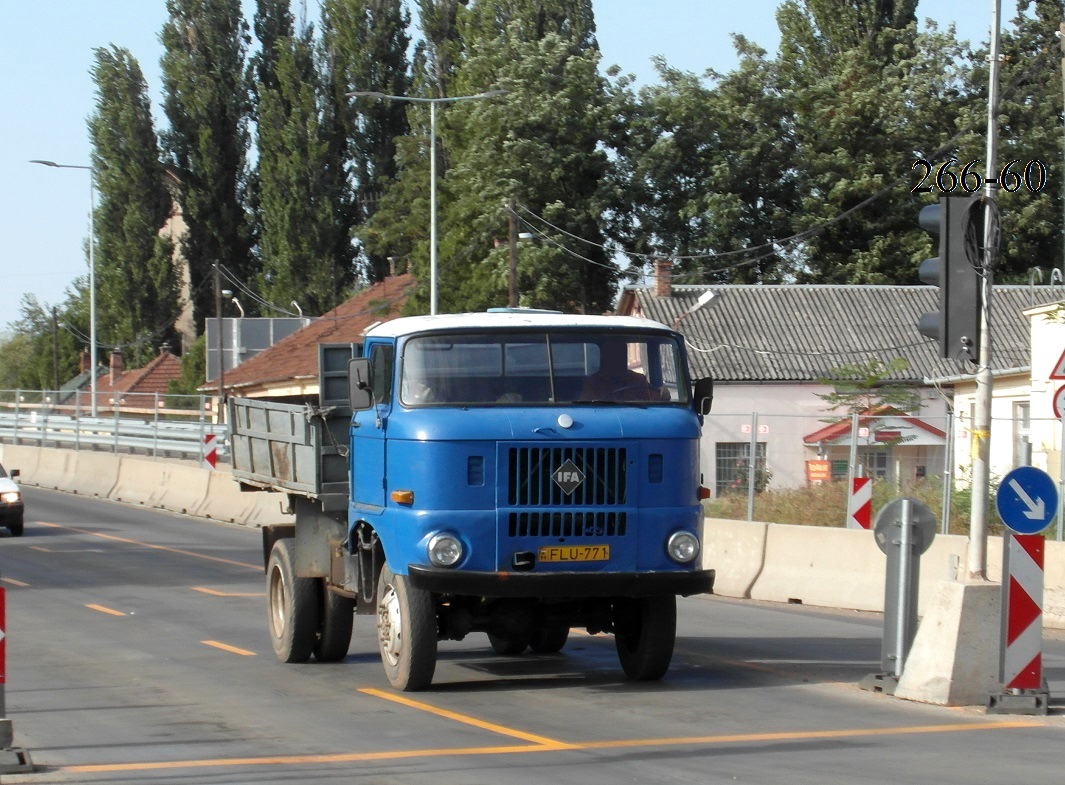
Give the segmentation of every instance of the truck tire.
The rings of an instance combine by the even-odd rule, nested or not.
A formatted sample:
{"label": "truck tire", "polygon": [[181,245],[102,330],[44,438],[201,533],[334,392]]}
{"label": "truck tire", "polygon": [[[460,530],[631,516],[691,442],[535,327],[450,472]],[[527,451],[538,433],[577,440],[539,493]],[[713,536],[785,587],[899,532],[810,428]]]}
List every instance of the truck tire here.
{"label": "truck tire", "polygon": [[321,620],[313,650],[315,659],[321,662],[336,662],[342,660],[348,654],[353,628],[355,600],[330,591],[323,579],[317,579],[321,598]]}
{"label": "truck tire", "polygon": [[568,639],[570,628],[562,624],[556,624],[546,623],[534,630],[530,640],[530,647],[533,652],[543,654],[552,654],[561,651]]}
{"label": "truck tire", "polygon": [[511,638],[500,636],[488,631],[487,635],[491,647],[496,654],[504,656],[514,656],[521,655],[525,651],[529,644],[529,640],[525,637]]}
{"label": "truck tire", "polygon": [[667,671],[672,657],[676,633],[676,596],[666,595],[621,600],[615,606],[615,645],[623,671],[628,679],[638,681],[659,680]]}
{"label": "truck tire", "polygon": [[395,576],[386,564],[380,573],[377,593],[378,603],[377,626],[380,655],[388,681],[396,689],[404,691],[417,691],[429,686],[434,675],[437,656],[437,622],[433,598],[429,592],[411,587],[406,576]]}
{"label": "truck tire", "polygon": [[308,661],[316,642],[319,620],[318,586],[316,579],[296,577],[294,569],[294,540],[282,539],[274,543],[267,566],[268,627],[274,652],[280,661],[288,663],[301,663]]}

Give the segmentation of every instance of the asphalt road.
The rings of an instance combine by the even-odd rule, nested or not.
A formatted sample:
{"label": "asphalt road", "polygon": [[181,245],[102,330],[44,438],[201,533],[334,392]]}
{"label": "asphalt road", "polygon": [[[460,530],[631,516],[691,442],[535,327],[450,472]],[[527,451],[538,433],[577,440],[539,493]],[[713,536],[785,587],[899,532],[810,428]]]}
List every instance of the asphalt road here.
{"label": "asphalt road", "polygon": [[15,744],[31,753],[36,772],[2,775],[3,783],[408,783],[412,785],[681,783],[849,784],[1051,782],[1059,779],[1065,752],[1065,639],[1047,636],[1044,653],[1054,708],[1050,717],[991,716],[976,708],[952,709],[917,704],[859,690],[858,680],[879,668],[881,620],[875,615],[709,598],[682,600],[678,644],[671,671],[660,684],[632,684],[623,680],[610,637],[573,634],[560,655],[495,656],[482,635],[443,644],[432,690],[402,695],[389,689],[377,656],[372,618],[359,616],[348,657],[339,664],[282,665],[274,659],[267,636],[259,531],[29,488],[25,537],[0,537],[0,582],[7,595],[7,715],[14,723]]}

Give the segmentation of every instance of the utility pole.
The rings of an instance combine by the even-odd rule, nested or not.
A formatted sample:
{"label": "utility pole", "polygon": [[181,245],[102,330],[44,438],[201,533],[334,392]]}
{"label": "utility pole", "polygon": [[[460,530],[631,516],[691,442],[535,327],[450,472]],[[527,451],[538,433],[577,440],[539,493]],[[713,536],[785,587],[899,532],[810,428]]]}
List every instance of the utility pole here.
{"label": "utility pole", "polygon": [[985,191],[985,212],[981,285],[983,289],[978,366],[976,377],[975,415],[972,433],[972,501],[967,558],[967,579],[983,581],[987,579],[987,546],[990,498],[990,452],[992,393],[993,380],[991,368],[992,353],[990,324],[994,261],[998,242],[997,211],[994,201],[998,134],[997,123],[1001,0],[993,0],[990,36],[988,117],[987,128]]}
{"label": "utility pole", "polygon": [[517,247],[518,235],[514,199],[509,199],[508,204],[509,252],[509,291],[508,306],[515,309],[518,305],[517,284]]}
{"label": "utility pole", "polygon": [[[1063,100],[1065,100],[1065,21],[1059,25],[1058,37],[1062,52],[1062,57],[1061,61],[1062,73]],[[1063,254],[1062,269],[1065,273],[1065,215],[1063,215],[1063,226],[1062,230],[1063,246]],[[1063,211],[1065,211],[1065,180],[1063,180]],[[1063,144],[1063,156],[1065,156],[1065,144]]]}
{"label": "utility pole", "polygon": [[223,423],[225,419],[224,357],[223,348],[222,321],[222,295],[219,263],[216,261],[214,265],[214,276],[216,323],[217,327],[216,344],[218,360],[218,410],[216,414],[217,423]]}

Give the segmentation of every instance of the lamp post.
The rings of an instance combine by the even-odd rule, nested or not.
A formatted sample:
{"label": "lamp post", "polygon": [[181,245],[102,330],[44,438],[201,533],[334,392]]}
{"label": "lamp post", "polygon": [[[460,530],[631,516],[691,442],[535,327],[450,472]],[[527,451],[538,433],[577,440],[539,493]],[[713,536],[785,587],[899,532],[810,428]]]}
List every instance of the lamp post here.
{"label": "lamp post", "polygon": [[30,162],[55,168],[84,170],[89,172],[89,279],[90,301],[90,362],[91,416],[95,418],[97,414],[97,356],[96,323],[95,270],[94,254],[95,238],[94,228],[95,218],[95,172],[92,166],[59,164],[53,161],[35,159]]}
{"label": "lamp post", "polygon": [[430,314],[436,315],[438,308],[437,266],[437,209],[436,186],[436,106],[440,104],[494,97],[506,94],[507,90],[494,90],[471,95],[433,98],[392,95],[377,91],[354,91],[346,94],[351,97],[367,97],[382,100],[393,100],[429,104],[430,108],[430,279]]}

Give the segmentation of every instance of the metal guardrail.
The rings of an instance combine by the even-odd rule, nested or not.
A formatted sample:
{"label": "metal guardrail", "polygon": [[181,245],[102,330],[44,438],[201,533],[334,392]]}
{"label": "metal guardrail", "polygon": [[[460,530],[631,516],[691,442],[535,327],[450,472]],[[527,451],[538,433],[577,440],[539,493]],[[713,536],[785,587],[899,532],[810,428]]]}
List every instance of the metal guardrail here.
{"label": "metal guardrail", "polygon": [[67,414],[43,407],[21,408],[10,411],[0,409],[0,441],[19,445],[138,454],[160,457],[203,458],[209,435],[214,437],[212,446],[220,460],[228,456],[228,429],[226,425],[212,422],[203,417],[196,420],[147,419],[121,416],[118,410],[110,417],[91,417]]}

